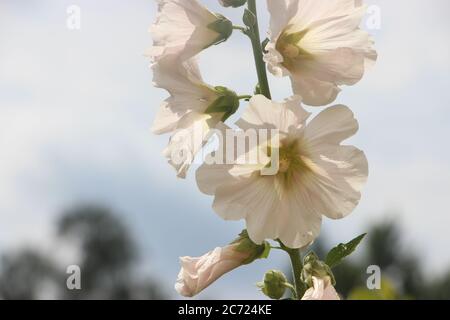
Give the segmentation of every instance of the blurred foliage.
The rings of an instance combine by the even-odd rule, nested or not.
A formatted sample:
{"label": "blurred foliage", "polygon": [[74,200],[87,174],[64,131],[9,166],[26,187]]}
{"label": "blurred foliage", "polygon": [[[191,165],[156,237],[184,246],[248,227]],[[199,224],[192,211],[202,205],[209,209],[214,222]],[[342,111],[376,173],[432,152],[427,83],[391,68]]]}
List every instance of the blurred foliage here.
{"label": "blurred foliage", "polygon": [[[422,264],[420,258],[411,247],[407,246],[403,242],[399,225],[394,221],[388,221],[377,224],[368,231],[368,235],[358,250],[359,259],[349,258],[333,269],[337,284],[336,289],[346,299],[366,300],[364,299],[385,300],[408,299],[450,299],[450,270],[443,275],[429,275],[425,276],[426,266]],[[366,282],[370,274],[366,273],[367,267],[373,265],[380,266],[382,277],[381,290],[371,290],[367,288]],[[326,251],[322,242],[318,240],[314,246],[314,252],[320,252],[323,258]]]}
{"label": "blurred foliage", "polygon": [[136,271],[138,260],[137,248],[127,228],[117,216],[108,209],[100,206],[78,206],[62,214],[57,224],[58,238],[56,243],[69,242],[80,254],[77,263],[81,270],[82,290],[68,290],[66,286],[66,280],[69,275],[49,256],[30,249],[4,255],[0,264],[0,299],[44,299],[48,298],[67,299],[160,299],[166,298],[154,281],[138,275]]}

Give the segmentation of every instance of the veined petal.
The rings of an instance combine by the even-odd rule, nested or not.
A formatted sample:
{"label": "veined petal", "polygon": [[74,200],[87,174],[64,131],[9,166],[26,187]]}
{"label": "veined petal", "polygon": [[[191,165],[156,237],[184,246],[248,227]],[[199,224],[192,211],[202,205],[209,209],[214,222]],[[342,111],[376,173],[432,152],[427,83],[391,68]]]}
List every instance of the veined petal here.
{"label": "veined petal", "polygon": [[366,157],[362,151],[352,146],[332,146],[323,146],[315,152],[321,155],[317,157],[313,160],[318,170],[304,178],[304,182],[308,187],[309,196],[312,201],[312,206],[316,208],[318,212],[332,219],[340,219],[351,213],[359,203],[361,196],[361,192],[368,178],[368,165]]}
{"label": "veined petal", "polygon": [[337,105],[328,108],[319,113],[314,119],[309,122],[305,130],[305,138],[312,149],[316,145],[329,145],[338,144],[352,136],[358,131],[359,126],[357,121],[354,117],[353,112],[347,107],[343,105]]}
{"label": "veined petal", "polygon": [[297,173],[293,175],[293,186],[291,190],[286,191],[286,199],[280,203],[277,213],[280,217],[281,223],[279,238],[284,244],[291,248],[302,248],[311,244],[320,233],[322,216],[318,211],[304,182],[306,173]]}
{"label": "veined petal", "polygon": [[167,157],[169,162],[177,171],[178,177],[185,178],[186,174],[196,155],[206,143],[211,128],[213,128],[220,121],[220,117],[213,117],[210,115],[195,112],[191,112],[184,116],[178,123],[177,129],[171,138],[168,146],[163,153]]}
{"label": "veined petal", "polygon": [[[272,224],[266,222],[266,220],[271,218],[271,214],[275,208],[277,197],[273,192],[273,177],[261,177],[259,172],[255,172],[251,177],[235,177],[233,183],[219,186],[216,190],[215,194],[216,196],[213,204],[213,208],[217,214],[226,220],[235,220],[244,219],[250,216],[251,214],[256,213],[259,218],[257,221],[262,223],[268,227]],[[250,237],[255,243],[260,244],[264,239],[268,238],[267,234],[263,239],[259,236],[265,232],[260,233],[258,225],[255,228],[251,223],[246,225]]]}
{"label": "veined petal", "polygon": [[246,130],[251,128],[272,129],[277,129],[287,134],[292,128],[300,128],[303,126],[310,115],[301,105],[301,97],[295,96],[280,103],[273,102],[262,95],[257,95],[251,98],[248,108],[245,111],[241,118],[236,124],[242,129]]}

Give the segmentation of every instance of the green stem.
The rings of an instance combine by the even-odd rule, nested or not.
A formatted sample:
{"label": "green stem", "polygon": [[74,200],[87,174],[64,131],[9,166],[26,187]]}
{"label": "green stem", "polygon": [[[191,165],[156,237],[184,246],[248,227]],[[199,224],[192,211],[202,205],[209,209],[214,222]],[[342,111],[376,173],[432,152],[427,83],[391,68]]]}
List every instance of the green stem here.
{"label": "green stem", "polygon": [[238,96],[238,99],[241,100],[247,100],[252,98],[252,96],[250,95],[242,95]]}
{"label": "green stem", "polygon": [[286,247],[281,241],[277,241],[279,242],[281,247],[289,256],[291,261],[293,273],[295,287],[296,295],[296,299],[300,300],[303,296],[306,290],[306,288],[302,280],[301,279],[301,275],[303,267],[303,265],[301,257],[300,249],[293,249]]}
{"label": "green stem", "polygon": [[296,298],[296,290],[290,283],[286,283],[285,286],[287,288],[290,290],[294,298],[295,296]]}
{"label": "green stem", "polygon": [[238,30],[244,33],[246,33],[247,29],[246,27],[241,26],[233,25],[233,29],[236,30]]}
{"label": "green stem", "polygon": [[252,45],[255,61],[258,77],[259,84],[262,94],[266,96],[269,99],[271,99],[271,95],[267,75],[266,66],[263,57],[260,35],[257,15],[256,0],[248,0],[248,10],[252,12],[255,15],[256,21],[253,27],[250,28],[250,37]]}

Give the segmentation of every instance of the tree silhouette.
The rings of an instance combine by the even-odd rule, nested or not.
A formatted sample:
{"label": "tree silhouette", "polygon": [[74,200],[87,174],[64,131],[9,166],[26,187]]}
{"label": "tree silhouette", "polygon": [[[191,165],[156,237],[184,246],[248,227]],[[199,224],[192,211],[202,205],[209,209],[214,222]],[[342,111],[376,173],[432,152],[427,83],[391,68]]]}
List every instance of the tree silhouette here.
{"label": "tree silhouette", "polygon": [[67,241],[77,248],[81,255],[77,263],[81,270],[82,290],[69,290],[66,286],[66,276],[65,271],[55,265],[49,257],[32,250],[28,249],[18,253],[7,254],[3,259],[1,264],[0,285],[0,298],[7,299],[41,299],[45,289],[51,288],[55,298],[62,299],[162,299],[166,297],[153,280],[139,277],[135,267],[138,261],[137,248],[125,225],[112,211],[105,207],[94,205],[81,205],[64,212],[57,224],[58,235],[59,239]]}

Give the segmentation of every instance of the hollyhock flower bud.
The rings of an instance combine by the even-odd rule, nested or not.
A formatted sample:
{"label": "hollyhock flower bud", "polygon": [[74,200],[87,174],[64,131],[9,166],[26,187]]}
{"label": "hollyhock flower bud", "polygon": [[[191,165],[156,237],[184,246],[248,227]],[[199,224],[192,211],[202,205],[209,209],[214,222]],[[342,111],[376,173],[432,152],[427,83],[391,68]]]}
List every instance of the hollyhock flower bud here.
{"label": "hollyhock flower bud", "polygon": [[222,6],[227,7],[231,7],[236,8],[242,6],[246,4],[247,0],[219,0],[219,2]]}
{"label": "hollyhock flower bud", "polygon": [[335,279],[333,274],[329,266],[319,259],[314,252],[310,252],[304,259],[304,265],[301,276],[303,282],[305,282],[308,286],[313,287],[313,277],[322,278],[329,278],[333,286],[335,283]]}
{"label": "hollyhock flower bud", "polygon": [[319,278],[317,277],[312,277],[313,286],[307,290],[301,300],[340,300],[340,298],[332,284],[330,277]]}
{"label": "hollyhock flower bud", "polygon": [[259,288],[260,287],[263,293],[268,297],[272,299],[278,300],[282,298],[285,292],[287,287],[288,281],[285,275],[280,271],[274,270],[270,270],[265,274],[263,282],[257,284]]}
{"label": "hollyhock flower bud", "polygon": [[222,248],[218,247],[204,255],[196,258],[190,257],[184,257],[180,258],[182,267],[179,273],[175,288],[178,293],[186,297],[193,297],[199,293],[223,275],[243,265],[251,263],[256,259],[266,257],[268,244],[256,245],[249,239],[246,230],[234,242]]}

